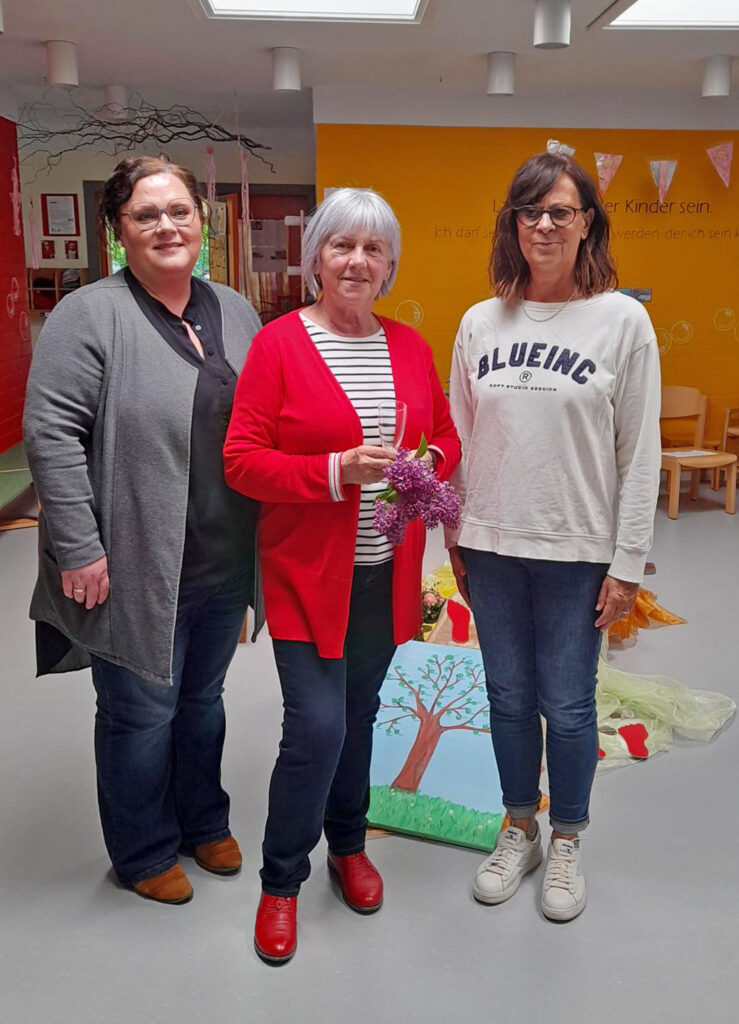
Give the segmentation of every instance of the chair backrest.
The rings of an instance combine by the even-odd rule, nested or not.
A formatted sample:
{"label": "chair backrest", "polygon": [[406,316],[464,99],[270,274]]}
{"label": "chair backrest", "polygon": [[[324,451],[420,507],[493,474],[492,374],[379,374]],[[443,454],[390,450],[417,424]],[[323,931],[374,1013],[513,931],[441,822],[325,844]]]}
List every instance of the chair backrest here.
{"label": "chair backrest", "polygon": [[721,447],[722,451],[727,451],[727,445],[730,438],[736,439],[739,428],[739,407],[726,409],[724,424],[722,442]]}
{"label": "chair backrest", "polygon": [[695,426],[693,444],[697,449],[703,445],[704,440],[708,408],[708,399],[696,388],[681,386],[663,386],[661,394],[661,406],[660,419],[695,419]]}

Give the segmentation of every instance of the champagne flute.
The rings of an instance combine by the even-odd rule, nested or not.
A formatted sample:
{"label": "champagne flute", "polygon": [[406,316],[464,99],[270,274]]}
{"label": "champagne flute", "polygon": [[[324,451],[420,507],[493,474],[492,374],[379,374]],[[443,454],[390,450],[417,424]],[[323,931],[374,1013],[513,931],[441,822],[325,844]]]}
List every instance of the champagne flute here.
{"label": "champagne flute", "polygon": [[405,428],[407,416],[407,405],[404,401],[392,400],[383,400],[378,403],[378,426],[381,445],[387,447],[398,448],[401,444]]}

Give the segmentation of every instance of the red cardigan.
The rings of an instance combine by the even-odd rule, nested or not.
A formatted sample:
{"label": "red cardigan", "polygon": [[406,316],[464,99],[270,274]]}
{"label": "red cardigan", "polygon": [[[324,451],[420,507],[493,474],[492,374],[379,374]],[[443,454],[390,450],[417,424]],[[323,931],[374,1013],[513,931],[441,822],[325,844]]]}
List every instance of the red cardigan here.
{"label": "red cardigan", "polygon": [[[364,437],[356,412],[303,326],[298,311],[270,323],[255,336],[236,389],[233,411],[224,450],[226,480],[232,488],[261,502],[258,540],[267,623],[273,638],[314,642],[321,657],[342,658],[348,619],[361,486],[344,484],[345,501],[333,501],[329,490],[328,455],[361,445]],[[422,433],[444,456],[437,463],[437,475],[446,480],[459,462],[461,447],[427,344],[411,327],[380,317],[386,334],[397,399],[407,402],[408,412],[404,441],[409,447],[418,445]],[[409,525],[404,542],[394,550],[393,595],[394,637],[398,644],[416,635],[421,623],[421,569],[426,530],[419,520]]]}

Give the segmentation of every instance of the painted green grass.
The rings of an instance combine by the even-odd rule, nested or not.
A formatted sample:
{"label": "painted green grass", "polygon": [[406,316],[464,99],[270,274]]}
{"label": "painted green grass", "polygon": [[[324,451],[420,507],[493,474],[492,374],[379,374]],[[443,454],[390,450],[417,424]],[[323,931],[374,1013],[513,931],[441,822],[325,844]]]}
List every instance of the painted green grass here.
{"label": "painted green grass", "polygon": [[394,789],[387,786],[371,786],[370,791],[371,802],[368,817],[371,825],[455,844],[483,850],[491,850],[503,819],[503,814],[482,812],[436,797]]}

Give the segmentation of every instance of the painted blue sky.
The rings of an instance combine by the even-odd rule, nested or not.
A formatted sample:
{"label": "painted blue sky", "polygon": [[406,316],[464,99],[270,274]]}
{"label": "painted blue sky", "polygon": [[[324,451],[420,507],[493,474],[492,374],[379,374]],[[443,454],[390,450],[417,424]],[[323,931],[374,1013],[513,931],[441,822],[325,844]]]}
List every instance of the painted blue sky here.
{"label": "painted blue sky", "polygon": [[[444,734],[422,779],[420,792],[450,800],[476,810],[498,813],[503,811],[500,786],[489,734],[474,735],[470,732],[459,731]],[[383,704],[405,694],[392,677],[392,667],[401,664],[406,675],[416,685],[420,680],[420,671],[434,654],[443,659],[449,655],[469,657],[477,666],[482,664],[479,651],[412,641],[398,648],[382,692]],[[371,781],[372,785],[388,785],[396,776],[403,764],[417,733],[417,718],[408,718],[399,723],[401,735],[386,736],[383,729],[375,729]],[[386,712],[381,712],[378,721],[388,716]]]}

